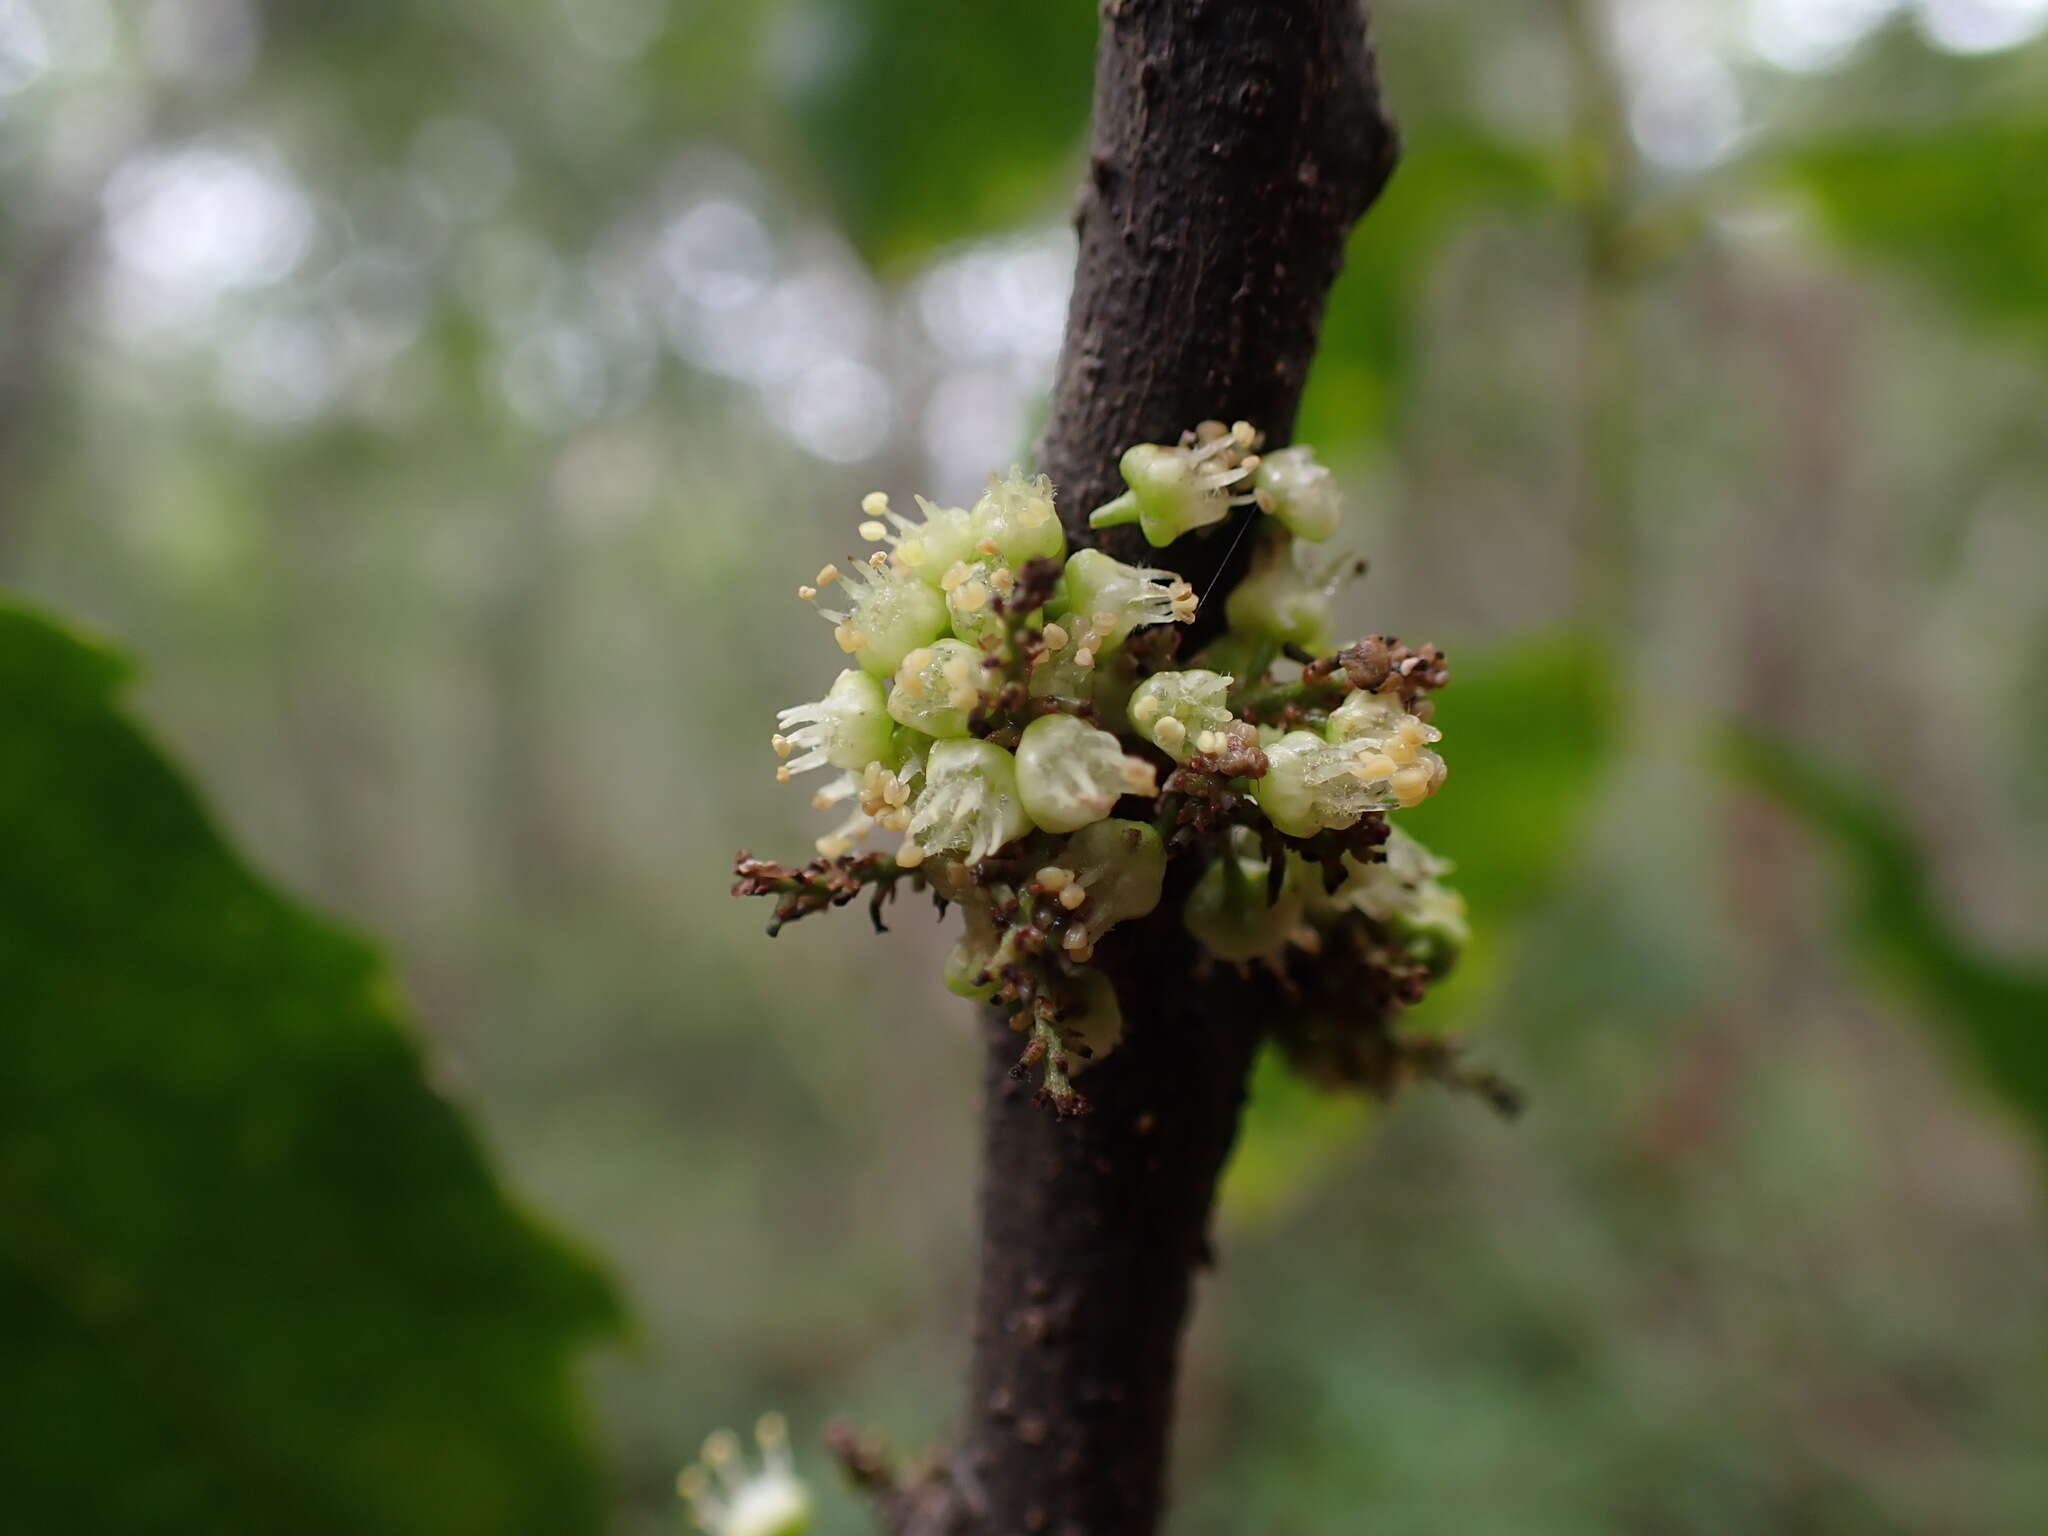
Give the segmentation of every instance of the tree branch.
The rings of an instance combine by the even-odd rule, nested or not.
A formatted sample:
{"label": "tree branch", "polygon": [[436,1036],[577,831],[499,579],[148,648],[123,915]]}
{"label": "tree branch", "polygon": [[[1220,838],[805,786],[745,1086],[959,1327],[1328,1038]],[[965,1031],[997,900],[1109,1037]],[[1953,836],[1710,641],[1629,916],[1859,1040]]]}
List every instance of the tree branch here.
{"label": "tree branch", "polygon": [[[1131,559],[1148,555],[1134,528],[1091,537],[1085,515],[1115,491],[1118,455],[1134,441],[1170,441],[1201,418],[1250,419],[1277,445],[1287,441],[1349,228],[1382,188],[1396,157],[1396,136],[1380,100],[1360,0],[1103,0],[1089,175],[1076,214],[1081,256],[1041,465],[1055,480],[1071,536]],[[1247,1075],[1277,996],[1228,972],[1210,973],[1177,920],[1181,894],[1170,888],[1155,918],[1117,930],[1096,957],[1116,982],[1126,1020],[1125,1043],[1084,1079],[1093,1114],[1059,1121],[1009,1074],[1019,1043],[1000,1016],[988,1019],[981,1284],[966,1427],[943,1487],[885,1501],[890,1528],[907,1535],[1147,1536],[1158,1525],[1180,1340],[1194,1267],[1204,1260],[1215,1182],[1234,1138]],[[1221,612],[1236,528],[1225,524],[1176,543],[1169,560]]]}

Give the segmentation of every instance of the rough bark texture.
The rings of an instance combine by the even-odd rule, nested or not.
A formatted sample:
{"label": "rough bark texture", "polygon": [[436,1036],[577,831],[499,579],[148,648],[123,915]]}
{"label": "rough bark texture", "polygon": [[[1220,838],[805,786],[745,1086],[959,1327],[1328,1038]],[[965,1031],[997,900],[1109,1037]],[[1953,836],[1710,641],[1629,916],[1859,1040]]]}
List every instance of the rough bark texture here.
{"label": "rough bark texture", "polygon": [[[1276,997],[1222,972],[1203,977],[1170,889],[1159,920],[1118,931],[1097,956],[1115,978],[1127,1021],[1125,1044],[1080,1080],[1093,1113],[1057,1121],[1009,1071],[1022,1042],[997,1018],[989,1019],[981,1287],[966,1427],[946,1485],[898,1492],[889,1505],[898,1532],[1144,1536],[1158,1526],[1180,1341],[1194,1269],[1204,1260],[1215,1181],[1234,1137],[1248,1071]],[[1247,419],[1286,442],[1348,232],[1392,170],[1397,143],[1379,94],[1358,0],[1103,0],[1089,176],[1076,214],[1080,259],[1052,412],[1039,454],[1078,542],[1089,542],[1085,513],[1119,489],[1115,462],[1133,441],[1169,441],[1202,418]],[[1169,562],[1203,590],[1221,576],[1207,608],[1220,613],[1234,531],[1227,525],[1176,543]],[[1148,557],[1133,528],[1099,541],[1122,558]]]}

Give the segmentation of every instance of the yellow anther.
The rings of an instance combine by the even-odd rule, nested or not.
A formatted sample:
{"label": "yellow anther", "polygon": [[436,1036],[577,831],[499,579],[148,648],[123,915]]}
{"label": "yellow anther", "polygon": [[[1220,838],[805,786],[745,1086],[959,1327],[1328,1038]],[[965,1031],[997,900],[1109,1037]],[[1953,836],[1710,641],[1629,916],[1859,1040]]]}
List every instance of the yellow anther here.
{"label": "yellow anther", "polygon": [[1390,786],[1402,806],[1408,807],[1419,803],[1430,794],[1429,770],[1419,763],[1398,769],[1391,777]]}
{"label": "yellow anther", "polygon": [[871,542],[881,542],[887,535],[887,526],[879,520],[870,519],[859,523],[857,530],[861,538]]}

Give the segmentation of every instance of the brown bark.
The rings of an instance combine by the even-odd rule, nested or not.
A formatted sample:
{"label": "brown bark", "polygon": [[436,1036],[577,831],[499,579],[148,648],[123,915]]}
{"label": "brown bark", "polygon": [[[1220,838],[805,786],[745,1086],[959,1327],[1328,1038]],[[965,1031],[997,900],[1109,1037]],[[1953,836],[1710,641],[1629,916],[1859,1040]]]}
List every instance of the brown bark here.
{"label": "brown bark", "polygon": [[[1116,981],[1126,1020],[1125,1044],[1080,1080],[1093,1112],[1056,1120],[1009,1071],[1022,1043],[998,1017],[988,1020],[981,1283],[966,1428],[945,1482],[885,1496],[888,1521],[897,1532],[1145,1536],[1159,1523],[1179,1346],[1195,1267],[1204,1261],[1215,1182],[1234,1138],[1249,1068],[1277,996],[1225,973],[1202,977],[1171,887],[1156,918],[1112,934],[1097,957]],[[1040,453],[1076,542],[1090,542],[1085,513],[1118,490],[1116,459],[1131,442],[1169,441],[1202,418],[1249,419],[1277,444],[1287,441],[1348,232],[1392,171],[1397,142],[1380,98],[1359,0],[1103,0],[1089,174],[1076,215],[1081,248],[1061,367]],[[1176,543],[1166,561],[1209,594],[1204,612],[1220,614],[1235,530],[1225,525]],[[1128,527],[1099,541],[1122,558],[1151,558]]]}

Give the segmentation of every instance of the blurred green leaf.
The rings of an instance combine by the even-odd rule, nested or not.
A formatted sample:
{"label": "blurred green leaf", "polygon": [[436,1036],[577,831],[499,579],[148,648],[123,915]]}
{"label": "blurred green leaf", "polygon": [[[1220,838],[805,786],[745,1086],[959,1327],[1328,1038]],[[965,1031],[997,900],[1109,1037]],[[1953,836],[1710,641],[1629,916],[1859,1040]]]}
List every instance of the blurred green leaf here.
{"label": "blurred green leaf", "polygon": [[[1409,1017],[1422,1027],[1460,1021],[1477,1014],[1498,982],[1518,926],[1567,871],[1614,748],[1620,686],[1607,652],[1587,636],[1563,634],[1531,639],[1470,659],[1454,658],[1452,685],[1439,696],[1436,718],[1452,773],[1443,791],[1418,808],[1398,813],[1401,825],[1457,866],[1452,882],[1467,900],[1474,936],[1457,968]],[[1239,1147],[1224,1192],[1232,1215],[1254,1220],[1279,1210],[1349,1143],[1370,1109],[1358,1099],[1327,1095],[1294,1078],[1270,1050],[1260,1063]]]}
{"label": "blurred green leaf", "polygon": [[2048,339],[2048,201],[2040,193],[2048,181],[2048,122],[1959,121],[1922,132],[1875,132],[1803,149],[1788,157],[1783,173],[1810,198],[1826,231],[1844,247],[1913,273],[1983,320]]}
{"label": "blurred green leaf", "polygon": [[572,1347],[617,1321],[605,1280],[506,1201],[459,1116],[430,1089],[375,955],[263,886],[221,841],[190,791],[119,707],[125,660],[21,607],[0,601],[0,975],[6,978],[6,1067],[0,1074],[0,1341],[9,1407],[0,1454],[11,1526],[36,1531],[206,1530],[560,1535],[601,1528],[600,1481],[583,1439],[568,1378]]}
{"label": "blurred green leaf", "polygon": [[1354,232],[1347,248],[1345,268],[1333,290],[1296,435],[1332,449],[1384,430],[1404,392],[1400,384],[1411,354],[1410,331],[1421,290],[1445,241],[1474,215],[1489,208],[1530,206],[1554,191],[1555,178],[1544,158],[1528,148],[1474,136],[1448,137],[1409,150],[1382,195]]}
{"label": "blurred green leaf", "polygon": [[1897,812],[1857,785],[1780,741],[1731,727],[1725,754],[1732,773],[1782,806],[1828,843],[1843,861],[1847,877],[1843,922],[1852,945],[1880,976],[1940,1026],[1950,1042],[2044,1139],[2048,1139],[2048,970],[1989,955],[1955,922],[1934,891],[1926,860]]}
{"label": "blurred green leaf", "polygon": [[797,116],[851,234],[878,265],[902,261],[936,245],[1027,217],[1055,194],[1060,166],[1080,146],[1090,104],[1096,20],[1095,6],[1075,3],[960,4],[958,0],[850,0],[816,16],[833,34],[819,45],[830,61],[797,96]]}
{"label": "blurred green leaf", "polygon": [[1521,641],[1472,658],[1453,657],[1451,685],[1438,697],[1436,717],[1451,773],[1443,791],[1400,817],[1403,826],[1457,868],[1452,882],[1467,900],[1474,935],[1457,969],[1415,1013],[1432,1021],[1476,1011],[1503,964],[1517,924],[1552,890],[1575,856],[1587,815],[1613,755],[1620,715],[1620,682],[1609,653],[1590,636],[1565,632]]}

